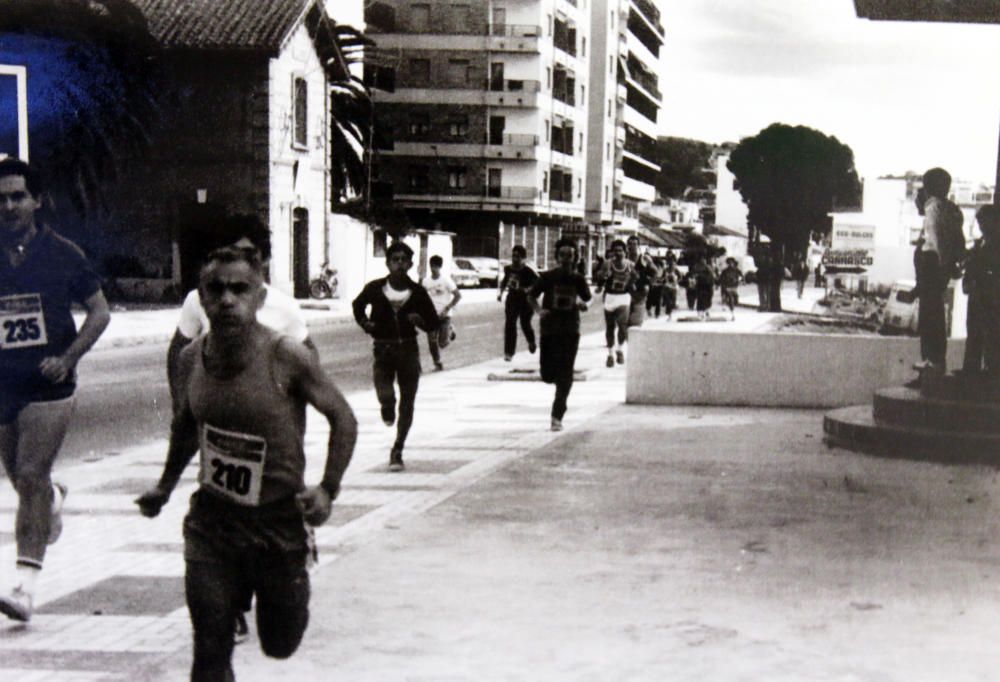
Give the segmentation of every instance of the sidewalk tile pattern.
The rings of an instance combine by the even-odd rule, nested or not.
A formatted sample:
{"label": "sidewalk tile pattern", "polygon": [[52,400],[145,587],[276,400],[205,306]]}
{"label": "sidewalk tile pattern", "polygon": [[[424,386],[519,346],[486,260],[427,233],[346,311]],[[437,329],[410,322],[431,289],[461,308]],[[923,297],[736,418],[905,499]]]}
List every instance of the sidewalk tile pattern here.
{"label": "sidewalk tile pattern", "polygon": [[[57,467],[55,478],[69,485],[62,540],[50,548],[39,585],[35,616],[27,626],[0,622],[0,679],[39,682],[100,682],[138,678],[140,668],[152,674],[190,648],[190,626],[183,596],[182,522],[190,495],[196,488],[194,462],[157,519],[143,519],[134,508],[133,497],[157,481],[167,446],[163,441],[126,450],[118,456]],[[387,472],[388,454],[395,432],[378,424],[378,407],[372,390],[348,396],[362,426],[359,441],[331,521],[315,532],[320,555],[317,571],[406,518],[429,509],[511,461],[550,442],[560,435],[548,430],[553,387],[539,383],[487,382],[487,374],[511,365],[495,361],[424,377],[418,397],[416,420],[405,451],[406,473]],[[590,373],[590,380],[575,385],[565,425],[570,430],[624,400],[624,368]],[[306,439],[308,482],[320,480],[329,428],[320,415],[310,409]],[[577,367],[596,368],[604,364],[601,339],[593,334],[583,339]],[[9,585],[16,552],[11,533],[0,534],[0,585]],[[0,487],[0,528],[12,529],[16,498],[8,483]],[[106,670],[89,670],[90,665],[53,666],[57,660],[108,661]],[[522,353],[514,363],[528,367],[538,359]]]}

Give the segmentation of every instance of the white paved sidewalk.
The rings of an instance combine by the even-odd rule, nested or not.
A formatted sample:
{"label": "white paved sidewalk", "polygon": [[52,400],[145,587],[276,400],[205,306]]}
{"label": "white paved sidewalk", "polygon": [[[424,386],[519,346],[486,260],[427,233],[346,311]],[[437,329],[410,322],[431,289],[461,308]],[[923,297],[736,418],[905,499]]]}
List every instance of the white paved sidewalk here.
{"label": "white paved sidewalk", "polygon": [[[0,679],[46,682],[158,679],[159,664],[189,654],[190,628],[183,598],[182,519],[195,484],[196,465],[190,466],[168,506],[154,521],[140,517],[132,500],[158,479],[165,453],[164,441],[102,459],[58,468],[56,477],[69,485],[63,538],[50,549],[39,586],[36,614],[28,626],[0,622]],[[331,521],[316,532],[322,558],[314,578],[315,589],[322,589],[322,568],[371,538],[398,519],[425,511],[510,461],[551,442],[559,435],[548,430],[553,387],[537,382],[489,382],[486,375],[514,367],[537,368],[537,356],[520,353],[512,364],[496,360],[452,371],[422,376],[415,421],[405,452],[406,473],[387,473],[387,459],[395,431],[382,426],[373,390],[348,396],[361,424],[359,442]],[[569,430],[624,401],[624,368],[604,369],[603,335],[591,334],[583,338],[576,367],[590,370],[587,380],[575,383],[564,425]],[[0,491],[0,585],[9,585],[16,555],[12,534],[16,501],[8,483]],[[318,481],[324,460],[328,430],[322,417],[310,412],[306,440],[310,482]]]}

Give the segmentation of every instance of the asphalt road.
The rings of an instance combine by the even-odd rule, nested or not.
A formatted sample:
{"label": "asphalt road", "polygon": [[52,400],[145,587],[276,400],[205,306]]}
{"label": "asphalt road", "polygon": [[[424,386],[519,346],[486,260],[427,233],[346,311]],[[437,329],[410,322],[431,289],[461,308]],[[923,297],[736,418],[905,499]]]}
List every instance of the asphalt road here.
{"label": "asphalt road", "polygon": [[[170,405],[165,368],[166,344],[155,344],[93,351],[80,362],[76,412],[60,456],[61,463],[112,456],[121,449],[164,438],[169,434]],[[352,321],[312,329],[312,337],[319,351],[323,367],[345,393],[371,389],[371,358],[370,341]],[[500,304],[481,304],[458,310],[455,321],[458,338],[444,353],[445,368],[456,368],[498,357],[502,354],[503,313]],[[583,333],[602,329],[604,319],[596,306],[583,318]],[[432,368],[425,341],[421,340],[422,362],[426,372]],[[524,348],[523,337],[519,337],[519,350]]]}

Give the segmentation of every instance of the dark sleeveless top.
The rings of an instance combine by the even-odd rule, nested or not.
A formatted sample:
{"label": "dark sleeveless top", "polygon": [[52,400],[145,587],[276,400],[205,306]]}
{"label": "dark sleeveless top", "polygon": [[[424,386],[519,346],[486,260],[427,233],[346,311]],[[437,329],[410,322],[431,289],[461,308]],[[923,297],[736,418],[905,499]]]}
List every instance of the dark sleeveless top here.
{"label": "dark sleeveless top", "polygon": [[222,379],[209,375],[204,366],[205,335],[195,341],[195,361],[188,387],[188,399],[192,413],[198,424],[201,459],[200,488],[235,504],[253,507],[288,498],[304,488],[305,457],[304,452],[305,400],[289,393],[288,387],[279,385],[273,371],[277,347],[285,337],[267,329],[268,335],[248,366],[231,378]]}

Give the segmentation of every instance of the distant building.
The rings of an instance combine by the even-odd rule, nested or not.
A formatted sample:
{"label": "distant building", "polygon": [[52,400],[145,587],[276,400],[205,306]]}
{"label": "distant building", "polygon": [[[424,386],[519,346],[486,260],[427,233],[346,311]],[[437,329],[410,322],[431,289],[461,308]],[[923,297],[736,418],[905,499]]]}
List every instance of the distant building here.
{"label": "distant building", "polygon": [[514,243],[524,243],[541,268],[554,263],[553,244],[564,231],[587,241],[590,233],[584,219],[588,104],[589,6],[567,0],[485,1],[458,3],[412,3],[401,0],[383,0],[366,5],[367,32],[393,64],[379,70],[383,79],[389,70],[395,91],[373,93],[381,148],[376,150],[372,177],[385,196],[404,209],[413,227],[454,232],[456,253],[507,258]]}
{"label": "distant building", "polygon": [[619,234],[635,234],[639,227],[640,206],[655,200],[655,182],[660,169],[657,159],[658,118],[663,99],[658,77],[662,70],[661,51],[665,38],[659,3],[652,0],[593,0],[591,19],[592,52],[590,58],[590,107],[586,218],[592,224]]}

